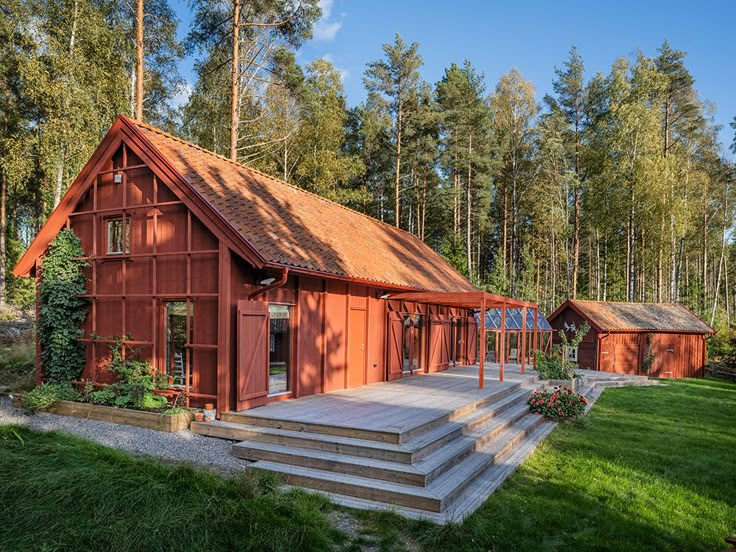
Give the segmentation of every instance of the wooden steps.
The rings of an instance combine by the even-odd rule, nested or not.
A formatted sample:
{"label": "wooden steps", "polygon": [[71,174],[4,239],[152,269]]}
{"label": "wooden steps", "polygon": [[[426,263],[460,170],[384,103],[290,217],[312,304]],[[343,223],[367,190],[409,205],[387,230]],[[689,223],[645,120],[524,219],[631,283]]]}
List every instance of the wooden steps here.
{"label": "wooden steps", "polygon": [[[251,466],[279,474],[288,485],[304,487],[327,494],[339,503],[361,508],[393,508],[410,517],[424,517],[439,522],[460,520],[479,507],[530,454],[556,425],[528,411],[527,399],[534,390],[544,388],[544,383],[532,378],[505,385],[466,401],[451,399],[451,408],[443,410],[431,404],[432,394],[421,396],[424,413],[415,406],[407,408],[417,419],[398,424],[386,419],[383,425],[370,418],[360,427],[355,416],[335,423],[326,423],[314,416],[315,400],[300,408],[309,414],[288,419],[265,416],[268,411],[225,414],[222,421],[192,424],[192,432],[233,440],[232,455],[255,462]],[[606,387],[628,385],[649,385],[656,383],[640,376],[595,373],[584,375],[577,388],[593,403]]]}

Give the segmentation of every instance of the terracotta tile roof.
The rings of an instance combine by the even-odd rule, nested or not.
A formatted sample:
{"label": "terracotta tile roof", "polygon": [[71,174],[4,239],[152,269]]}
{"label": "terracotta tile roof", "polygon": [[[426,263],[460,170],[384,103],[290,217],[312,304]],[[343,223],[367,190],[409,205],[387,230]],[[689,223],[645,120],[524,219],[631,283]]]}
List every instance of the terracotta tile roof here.
{"label": "terracotta tile roof", "polygon": [[438,291],[477,291],[472,284],[429,246],[411,234],[218,155],[152,127],[127,119],[191,185],[206,199],[267,263],[421,290]]}
{"label": "terracotta tile roof", "polygon": [[[605,331],[674,331],[712,333],[713,329],[683,305],[675,303],[604,302],[581,300],[570,300],[566,303],[573,306],[593,323]],[[559,308],[553,317],[561,310]]]}

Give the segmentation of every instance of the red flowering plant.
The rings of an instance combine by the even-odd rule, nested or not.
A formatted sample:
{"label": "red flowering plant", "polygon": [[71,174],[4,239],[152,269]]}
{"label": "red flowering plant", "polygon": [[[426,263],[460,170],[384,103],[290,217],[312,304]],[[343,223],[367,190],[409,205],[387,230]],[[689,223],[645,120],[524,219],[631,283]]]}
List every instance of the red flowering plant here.
{"label": "red flowering plant", "polygon": [[528,401],[529,406],[532,413],[540,414],[549,419],[560,419],[578,416],[584,413],[588,400],[583,396],[574,392],[567,388],[556,387],[551,391],[537,391],[532,394]]}

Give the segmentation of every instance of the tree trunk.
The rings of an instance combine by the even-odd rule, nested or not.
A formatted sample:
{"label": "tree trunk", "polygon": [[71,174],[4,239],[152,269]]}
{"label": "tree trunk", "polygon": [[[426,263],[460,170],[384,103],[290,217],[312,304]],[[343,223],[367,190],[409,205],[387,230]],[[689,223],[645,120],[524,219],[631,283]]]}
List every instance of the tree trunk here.
{"label": "tree trunk", "polygon": [[580,200],[578,188],[579,186],[579,182],[577,182],[574,191],[574,211],[573,215],[574,221],[573,248],[573,264],[572,271],[571,294],[574,300],[577,296],[577,287],[579,267],[580,237]]}
{"label": "tree trunk", "polygon": [[507,231],[508,225],[508,197],[506,184],[504,182],[503,193],[503,200],[502,223],[502,270],[504,278],[506,278],[507,272],[507,265],[508,235]]}
{"label": "tree trunk", "polygon": [[403,108],[401,101],[399,101],[397,117],[397,135],[396,152],[394,197],[395,203],[395,225],[398,229],[400,226],[400,177],[401,155],[402,128]]}
{"label": "tree trunk", "polygon": [[466,193],[466,205],[467,209],[466,228],[466,246],[467,258],[468,278],[472,281],[473,277],[472,260],[472,245],[471,241],[472,235],[471,227],[472,219],[471,212],[472,214],[472,196],[471,192],[472,182],[472,133],[469,137],[468,146],[467,186]]}
{"label": "tree trunk", "polygon": [[63,187],[64,181],[64,151],[62,147],[62,149],[57,166],[56,180],[55,184],[54,193],[54,208],[58,205],[60,201],[64,191]]}
{"label": "tree trunk", "polygon": [[143,122],[143,108],[144,86],[144,0],[137,0],[136,21],[136,106],[135,117],[139,122]]}
{"label": "tree trunk", "polygon": [[232,37],[233,42],[232,47],[231,89],[231,109],[230,132],[230,160],[237,161],[238,128],[239,124],[239,103],[240,85],[239,62],[239,22],[241,7],[241,0],[234,0],[233,16]]}

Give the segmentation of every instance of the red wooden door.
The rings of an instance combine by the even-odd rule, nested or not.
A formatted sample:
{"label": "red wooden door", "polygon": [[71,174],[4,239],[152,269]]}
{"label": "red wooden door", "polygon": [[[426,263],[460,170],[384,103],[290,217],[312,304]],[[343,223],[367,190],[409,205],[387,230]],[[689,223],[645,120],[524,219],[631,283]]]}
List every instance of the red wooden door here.
{"label": "red wooden door", "polygon": [[401,378],[402,374],[403,358],[403,343],[404,323],[402,318],[398,313],[392,312],[388,312],[387,331],[387,380],[389,381]]}
{"label": "red wooden door", "polygon": [[351,309],[349,318],[348,341],[348,387],[354,387],[362,385],[366,383],[366,349],[365,345],[366,339],[366,311],[358,309]]}
{"label": "red wooden door", "polygon": [[610,342],[610,337],[604,337],[601,341],[599,348],[600,352],[600,357],[598,360],[598,365],[597,369],[600,371],[613,372],[614,368],[613,364],[614,360],[613,350],[613,346]]}
{"label": "red wooden door", "polygon": [[430,315],[429,338],[429,345],[428,370],[434,372],[442,369],[442,324],[440,318],[434,315]]}
{"label": "red wooden door", "polygon": [[264,302],[243,300],[238,302],[237,322],[237,410],[242,410],[262,405],[266,403],[268,392],[269,321],[268,306]]}
{"label": "red wooden door", "polygon": [[475,364],[477,361],[477,350],[478,324],[474,316],[472,316],[467,319],[467,337],[466,358],[468,364]]}
{"label": "red wooden door", "polygon": [[441,323],[442,325],[442,335],[441,370],[445,370],[449,368],[453,349],[452,343],[453,323],[450,319],[443,319]]}

